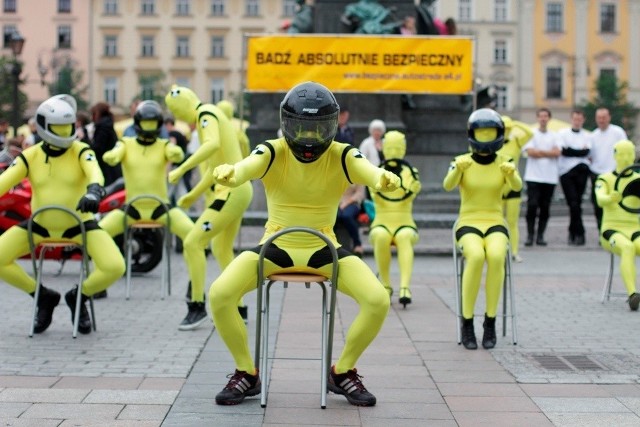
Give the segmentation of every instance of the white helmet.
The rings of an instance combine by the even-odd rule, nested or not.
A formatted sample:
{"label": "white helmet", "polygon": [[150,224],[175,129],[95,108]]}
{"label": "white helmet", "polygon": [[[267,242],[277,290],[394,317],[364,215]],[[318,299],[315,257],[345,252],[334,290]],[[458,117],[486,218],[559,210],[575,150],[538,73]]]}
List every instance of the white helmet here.
{"label": "white helmet", "polygon": [[59,94],[54,96],[53,95],[52,99],[61,99],[70,104],[76,114],[77,112],[77,103],[74,97],[68,94]]}
{"label": "white helmet", "polygon": [[[55,96],[43,102],[36,111],[36,126],[38,135],[46,142],[56,147],[64,149],[69,148],[75,139],[75,131],[76,113],[70,103],[66,100],[64,100],[57,96]],[[70,136],[60,136],[51,130],[50,125],[72,125]]]}

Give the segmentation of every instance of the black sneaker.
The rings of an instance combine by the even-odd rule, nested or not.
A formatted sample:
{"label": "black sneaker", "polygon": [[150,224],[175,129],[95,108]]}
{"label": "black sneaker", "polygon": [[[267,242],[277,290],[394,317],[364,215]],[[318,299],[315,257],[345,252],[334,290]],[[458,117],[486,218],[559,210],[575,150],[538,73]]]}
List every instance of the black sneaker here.
{"label": "black sneaker", "polygon": [[637,311],[640,305],[640,294],[636,293],[634,293],[629,296],[628,302],[629,306],[632,311]]}
{"label": "black sneaker", "polygon": [[[90,316],[85,304],[88,298],[82,294],[81,299],[79,321],[78,327],[78,331],[83,334],[87,334],[91,333],[92,325]],[[78,288],[76,285],[74,288],[65,294],[65,300],[71,312],[71,320],[73,325],[75,314],[75,310]]]}
{"label": "black sneaker", "polygon": [[374,406],[376,403],[376,397],[369,392],[367,390],[360,380],[361,376],[357,374],[357,369],[350,370],[343,374],[335,374],[335,366],[332,366],[328,382],[328,389],[337,394],[341,394],[345,396],[349,403],[356,406]]}
{"label": "black sneaker", "polygon": [[199,326],[208,318],[204,302],[187,302],[188,309],[188,313],[184,319],[179,326],[179,330],[185,331],[186,330],[191,330],[195,329]]}
{"label": "black sneaker", "polygon": [[61,295],[57,292],[41,285],[37,306],[34,325],[34,333],[38,334],[43,332],[50,326],[54,310],[60,301]]}
{"label": "black sneaker", "polygon": [[238,310],[245,324],[248,324],[248,306],[244,305],[245,306],[238,306]]}
{"label": "black sneaker", "polygon": [[235,373],[227,376],[230,380],[223,390],[216,395],[215,400],[218,405],[236,405],[242,402],[245,397],[254,396],[260,394],[261,390],[261,382],[258,373],[255,375],[251,375],[244,371],[239,371],[236,369]]}

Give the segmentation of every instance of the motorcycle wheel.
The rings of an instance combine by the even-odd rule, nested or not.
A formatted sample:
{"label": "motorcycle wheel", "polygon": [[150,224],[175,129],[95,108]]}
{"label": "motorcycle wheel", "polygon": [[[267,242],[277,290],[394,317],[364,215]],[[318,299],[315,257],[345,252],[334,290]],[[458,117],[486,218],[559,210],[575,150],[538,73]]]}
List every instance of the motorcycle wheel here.
{"label": "motorcycle wheel", "polygon": [[[162,261],[162,251],[164,244],[164,232],[160,229],[136,229],[133,233],[132,252],[132,273],[146,273],[151,271]],[[121,234],[114,238],[124,256],[123,235]]]}

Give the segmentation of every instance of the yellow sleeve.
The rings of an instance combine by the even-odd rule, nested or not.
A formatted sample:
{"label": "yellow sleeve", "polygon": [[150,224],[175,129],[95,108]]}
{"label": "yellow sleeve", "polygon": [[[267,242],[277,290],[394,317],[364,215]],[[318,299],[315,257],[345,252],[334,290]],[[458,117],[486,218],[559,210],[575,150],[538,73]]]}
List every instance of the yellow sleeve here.
{"label": "yellow sleeve", "polygon": [[118,141],[115,145],[114,148],[108,151],[103,154],[103,159],[109,166],[114,166],[122,161],[126,152],[126,146],[122,141]]}
{"label": "yellow sleeve", "polygon": [[26,158],[20,154],[5,171],[0,174],[0,196],[6,193],[28,175],[28,166]]}
{"label": "yellow sleeve", "polygon": [[595,194],[597,203],[600,207],[604,207],[613,203],[611,198],[609,186],[606,180],[600,177],[598,177],[595,183]]}
{"label": "yellow sleeve", "polygon": [[374,189],[379,182],[381,176],[384,172],[384,169],[373,165],[358,149],[350,149],[346,154],[345,158],[346,170],[351,183],[364,185]]}
{"label": "yellow sleeve", "polygon": [[87,178],[88,184],[96,183],[103,187],[104,183],[104,177],[96,159],[96,156],[93,150],[92,150],[87,146],[81,150],[79,156],[79,160],[80,166],[84,173]]}
{"label": "yellow sleeve", "polygon": [[184,153],[180,147],[172,143],[166,142],[165,145],[165,158],[169,161],[173,163],[180,163],[184,158]]}
{"label": "yellow sleeve", "polygon": [[448,171],[443,181],[443,187],[445,191],[449,191],[453,190],[457,186],[458,186],[463,176],[463,172],[459,170],[456,166],[455,160],[450,163]]}
{"label": "yellow sleeve", "polygon": [[263,144],[260,144],[252,151],[250,155],[239,162],[235,164],[235,186],[238,186],[247,181],[258,179],[265,175],[275,154],[273,146],[267,142]]}

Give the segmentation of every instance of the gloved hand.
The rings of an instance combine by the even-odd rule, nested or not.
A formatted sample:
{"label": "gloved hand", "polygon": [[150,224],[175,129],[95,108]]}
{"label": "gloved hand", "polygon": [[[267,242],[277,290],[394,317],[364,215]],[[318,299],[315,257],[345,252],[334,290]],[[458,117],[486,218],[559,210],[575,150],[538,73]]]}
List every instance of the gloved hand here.
{"label": "gloved hand", "polygon": [[178,199],[177,203],[178,207],[182,208],[183,209],[187,209],[192,206],[196,199],[197,198],[193,197],[191,192],[189,192]]}
{"label": "gloved hand", "polygon": [[102,199],[105,195],[105,191],[103,187],[98,184],[94,183],[87,186],[87,192],[80,200],[76,208],[76,209],[84,213],[89,212],[96,213],[98,212],[99,204]]}
{"label": "gloved hand", "polygon": [[176,168],[170,171],[168,175],[168,179],[169,183],[174,184],[176,184],[184,174],[184,173],[180,167],[176,167]]}
{"label": "gloved hand", "polygon": [[614,191],[613,191],[609,194],[610,202],[613,204],[618,203],[622,200],[622,196],[620,192]]}
{"label": "gloved hand", "polygon": [[380,177],[375,187],[375,190],[380,191],[393,191],[400,187],[401,182],[399,177],[393,173],[389,171],[384,171]]}
{"label": "gloved hand", "polygon": [[504,176],[508,176],[512,175],[515,171],[515,165],[511,162],[503,162],[500,166],[501,171]]}
{"label": "gloved hand", "polygon": [[419,180],[415,180],[410,184],[409,189],[412,193],[417,194],[421,191],[421,183]]}
{"label": "gloved hand", "polygon": [[117,154],[113,151],[108,151],[103,154],[102,158],[104,162],[111,166],[115,166],[120,160]]}
{"label": "gloved hand", "polygon": [[228,184],[235,184],[236,179],[235,178],[235,169],[234,165],[227,164],[223,164],[216,167],[212,172],[215,182],[223,185]]}
{"label": "gloved hand", "polygon": [[457,169],[461,172],[462,172],[469,168],[473,162],[471,158],[467,157],[460,157],[455,160],[455,165]]}

